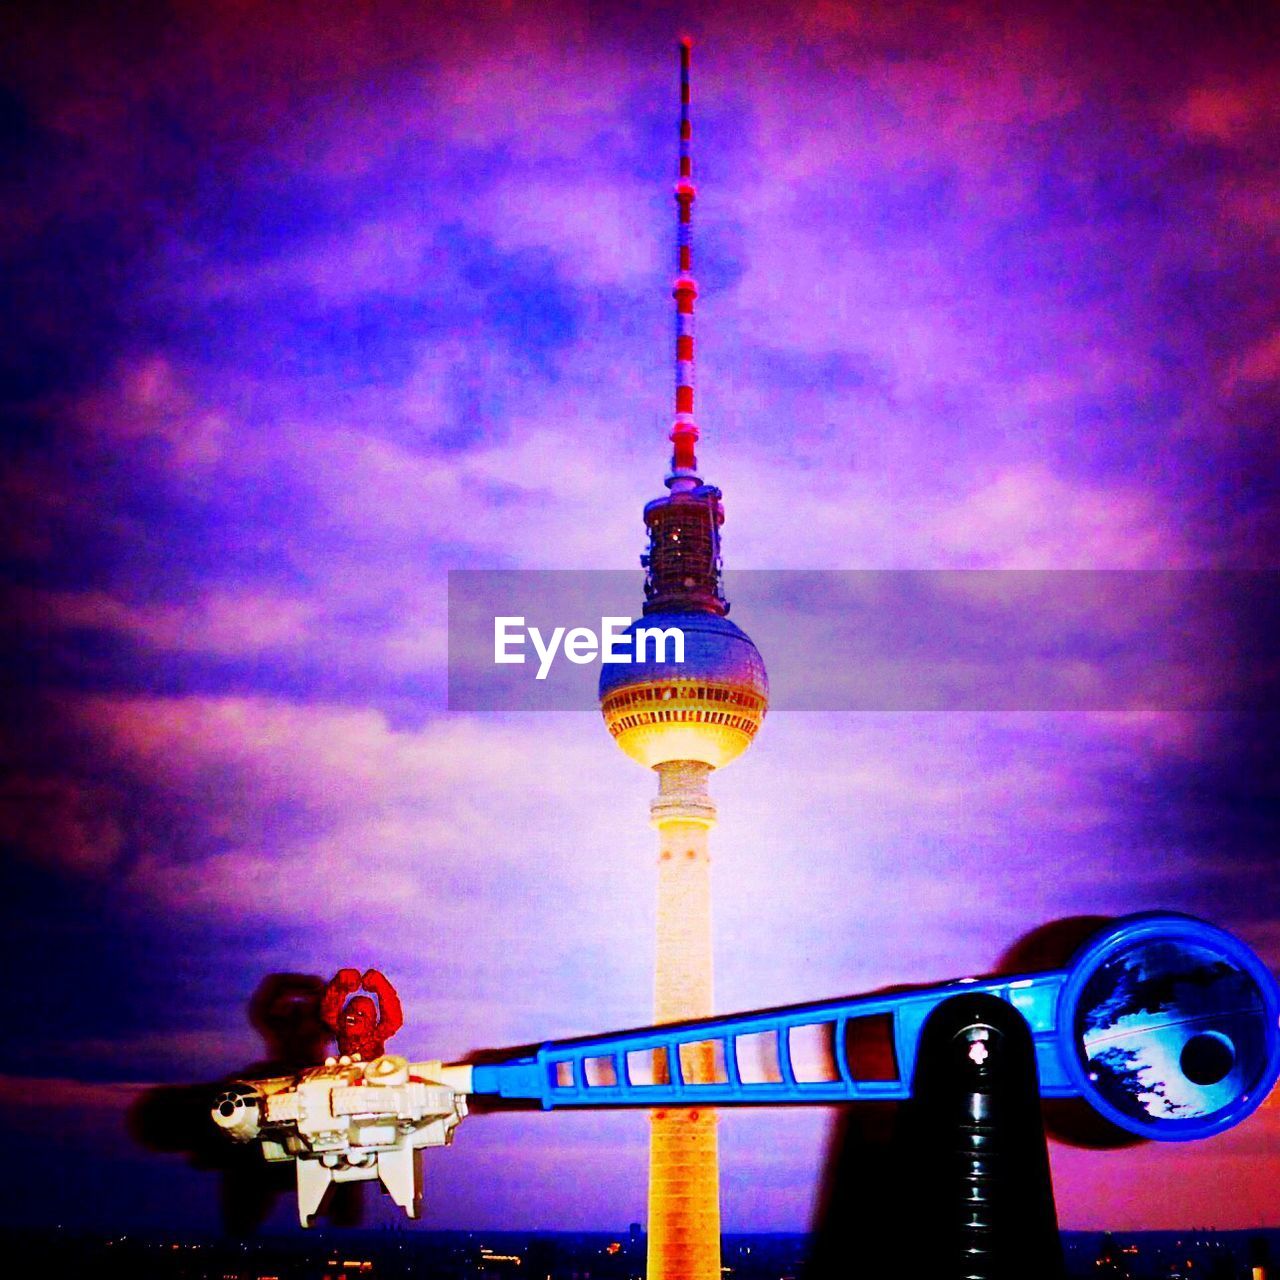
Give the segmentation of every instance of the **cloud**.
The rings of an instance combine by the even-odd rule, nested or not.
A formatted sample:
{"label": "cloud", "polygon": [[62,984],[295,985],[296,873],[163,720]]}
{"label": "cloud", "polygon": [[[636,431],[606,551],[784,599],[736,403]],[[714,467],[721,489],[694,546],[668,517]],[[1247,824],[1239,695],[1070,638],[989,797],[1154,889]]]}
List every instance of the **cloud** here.
{"label": "cloud", "polygon": [[129,451],[139,446],[159,446],[162,462],[181,471],[208,466],[220,459],[230,425],[220,413],[202,407],[181,381],[172,363],[161,355],[122,368],[112,389],[86,397],[73,411],[73,417],[85,431],[117,450]]}
{"label": "cloud", "polygon": [[[304,931],[304,951],[283,936],[256,960],[277,967],[337,968],[353,953],[382,956],[421,1020],[444,1053],[643,1021],[650,959],[651,839],[645,820],[650,783],[613,751],[593,716],[438,717],[398,728],[376,711],[251,698],[84,698],[68,708],[129,805],[99,800],[129,834],[119,887],[128,900],[175,921]],[[1122,783],[1160,730],[1124,718],[932,716],[865,717],[790,715],[771,719],[750,758],[713,781],[722,823],[714,836],[721,1008],[748,1007],[986,970],[1015,938],[1052,914],[1120,913],[1144,906],[1190,906],[1206,877],[1230,875],[1176,841],[1154,850],[1128,824],[1134,785]],[[875,901],[875,934],[848,931]]]}
{"label": "cloud", "polygon": [[641,218],[652,203],[652,190],[637,182],[620,182],[611,173],[597,181],[588,173],[521,176],[495,186],[466,211],[468,220],[491,236],[498,249],[540,248],[553,255],[561,272],[577,287],[632,287],[639,282],[649,284],[660,278],[667,263],[661,251],[664,246],[650,220]]}
{"label": "cloud", "polygon": [[1229,389],[1236,390],[1242,385],[1270,383],[1280,379],[1280,329],[1252,344],[1239,356],[1228,379]]}
{"label": "cloud", "polygon": [[[1041,464],[976,467],[944,486],[920,479],[889,488],[860,462],[836,459],[815,474],[794,457],[769,462],[766,455],[751,447],[745,464],[739,456],[724,468],[732,524],[726,526],[726,555],[732,554],[731,567],[770,568],[1142,569],[1189,567],[1197,558],[1168,512],[1147,489],[1135,484],[1062,475]],[[804,494],[805,522],[779,524],[774,517],[774,488]]]}
{"label": "cloud", "polygon": [[381,217],[354,221],[338,231],[316,236],[301,243],[285,239],[278,252],[249,262],[229,261],[197,245],[186,249],[197,260],[173,285],[175,295],[185,303],[230,300],[249,305],[301,288],[309,293],[316,304],[331,308],[355,303],[371,295],[417,297],[429,279],[439,288],[447,280],[450,266],[445,246],[436,241],[435,229],[420,213],[392,211]]}
{"label": "cloud", "polygon": [[1226,146],[1236,146],[1263,132],[1273,137],[1278,120],[1270,76],[1245,80],[1235,79],[1195,85],[1177,109],[1174,124],[1193,139],[1211,142]]}
{"label": "cloud", "polygon": [[1182,566],[1185,554],[1167,518],[1141,489],[1072,483],[1040,466],[1003,470],[933,518],[931,531],[938,546],[963,563],[1001,568],[1170,568]]}
{"label": "cloud", "polygon": [[257,593],[210,592],[198,601],[167,604],[137,604],[121,600],[101,591],[69,592],[30,591],[18,594],[24,621],[42,630],[101,631],[132,638],[159,652],[241,655],[284,649],[312,638],[315,607],[314,601]]}
{"label": "cloud", "polygon": [[125,846],[125,834],[119,810],[121,797],[112,787],[72,776],[19,772],[8,775],[0,785],[0,840],[41,863],[92,876],[101,876],[117,863]]}

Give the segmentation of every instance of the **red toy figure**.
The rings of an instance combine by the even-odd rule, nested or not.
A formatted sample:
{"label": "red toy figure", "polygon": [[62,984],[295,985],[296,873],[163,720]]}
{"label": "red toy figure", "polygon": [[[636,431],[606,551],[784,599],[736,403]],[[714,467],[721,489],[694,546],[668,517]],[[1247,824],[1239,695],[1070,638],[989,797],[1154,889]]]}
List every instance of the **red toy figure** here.
{"label": "red toy figure", "polygon": [[[366,970],[362,980],[358,970],[344,967],[328,984],[321,1002],[321,1018],[337,1036],[340,1055],[358,1056],[366,1062],[384,1054],[386,1042],[403,1024],[402,1008],[395,990],[383,974],[375,969]],[[361,988],[377,996],[378,1005],[366,995],[356,995],[348,1001],[350,995]]]}

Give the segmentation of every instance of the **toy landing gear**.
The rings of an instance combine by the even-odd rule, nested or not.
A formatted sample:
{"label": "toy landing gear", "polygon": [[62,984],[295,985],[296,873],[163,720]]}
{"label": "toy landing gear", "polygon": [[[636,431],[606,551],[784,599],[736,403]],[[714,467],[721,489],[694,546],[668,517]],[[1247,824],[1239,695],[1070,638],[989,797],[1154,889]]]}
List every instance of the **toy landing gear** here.
{"label": "toy landing gear", "polygon": [[927,1276],[940,1280],[1061,1280],[1065,1273],[1052,1190],[1031,1033],[1024,1018],[1008,1002],[987,994],[961,994],[938,1004],[923,1027],[911,1096],[893,1112],[885,1106],[849,1108],[833,1152],[834,1162],[808,1273],[812,1280],[860,1280],[864,1277]]}

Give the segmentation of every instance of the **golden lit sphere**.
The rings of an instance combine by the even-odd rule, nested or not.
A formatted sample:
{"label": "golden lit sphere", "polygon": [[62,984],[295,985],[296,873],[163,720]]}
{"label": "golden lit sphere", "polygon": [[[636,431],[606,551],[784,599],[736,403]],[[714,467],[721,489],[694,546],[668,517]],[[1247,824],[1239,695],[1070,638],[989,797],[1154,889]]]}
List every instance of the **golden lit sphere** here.
{"label": "golden lit sphere", "polygon": [[669,643],[663,661],[656,661],[652,644],[644,661],[604,664],[600,682],[600,704],[606,724],[621,749],[647,768],[678,760],[694,760],[720,769],[747,749],[763,721],[768,706],[768,681],[762,658],[751,639],[729,619],[710,613],[653,613],[638,620],[627,631],[631,636],[639,628],[678,628],[684,635],[684,662],[673,662],[674,646]]}

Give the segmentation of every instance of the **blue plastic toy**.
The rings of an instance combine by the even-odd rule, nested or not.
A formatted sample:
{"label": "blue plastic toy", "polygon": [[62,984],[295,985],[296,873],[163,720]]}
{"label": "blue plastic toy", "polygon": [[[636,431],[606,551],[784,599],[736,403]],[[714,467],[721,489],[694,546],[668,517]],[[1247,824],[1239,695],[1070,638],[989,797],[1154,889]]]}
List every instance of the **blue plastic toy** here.
{"label": "blue plastic toy", "polygon": [[961,991],[986,992],[1013,1004],[1031,1026],[1042,1096],[1081,1096],[1116,1125],[1149,1139],[1200,1139],[1238,1123],[1262,1102],[1280,1074],[1280,990],[1273,975],[1241,941],[1217,928],[1189,917],[1163,913],[1127,917],[1092,940],[1064,971],[956,982],[890,994],[873,994],[544,1044],[532,1055],[473,1068],[472,1094],[537,1100],[546,1108],[575,1107],[829,1103],[908,1098],[921,1028],[936,1005]]}

